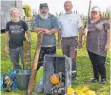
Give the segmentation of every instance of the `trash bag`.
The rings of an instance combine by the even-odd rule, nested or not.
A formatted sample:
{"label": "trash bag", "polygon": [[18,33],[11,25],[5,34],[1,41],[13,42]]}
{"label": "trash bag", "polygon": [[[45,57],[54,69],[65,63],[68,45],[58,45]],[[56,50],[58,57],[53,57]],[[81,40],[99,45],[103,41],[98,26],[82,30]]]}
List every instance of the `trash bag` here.
{"label": "trash bag", "polygon": [[3,90],[9,92],[11,91],[13,83],[13,78],[7,74],[4,74],[3,77]]}
{"label": "trash bag", "polygon": [[1,77],[0,80],[0,91],[3,90],[3,77]]}
{"label": "trash bag", "polygon": [[13,69],[15,70],[11,70],[8,74],[13,78],[13,81],[12,90],[17,88],[17,83],[16,76],[16,72],[17,72],[21,69]]}
{"label": "trash bag", "polygon": [[16,82],[15,72],[18,70],[11,70],[11,71],[7,73],[9,74],[2,74],[2,75],[0,79],[0,90],[1,90],[9,92],[17,88],[17,80]]}

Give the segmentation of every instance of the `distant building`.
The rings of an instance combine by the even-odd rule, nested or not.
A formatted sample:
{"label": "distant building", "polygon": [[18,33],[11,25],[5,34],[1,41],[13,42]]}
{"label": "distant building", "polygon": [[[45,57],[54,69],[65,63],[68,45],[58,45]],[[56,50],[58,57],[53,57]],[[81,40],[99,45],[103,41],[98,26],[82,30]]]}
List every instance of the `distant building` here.
{"label": "distant building", "polygon": [[[20,16],[22,16],[23,14],[23,10],[22,1],[18,0],[20,1],[14,0],[16,1],[12,0],[14,1],[6,1],[2,0],[1,2],[0,0],[1,4],[1,11],[0,16],[1,14],[1,32],[4,32],[6,27],[6,23],[10,20],[10,13],[9,15],[10,9],[15,7],[19,9],[20,11]],[[22,17],[20,17],[20,18],[21,18]]]}

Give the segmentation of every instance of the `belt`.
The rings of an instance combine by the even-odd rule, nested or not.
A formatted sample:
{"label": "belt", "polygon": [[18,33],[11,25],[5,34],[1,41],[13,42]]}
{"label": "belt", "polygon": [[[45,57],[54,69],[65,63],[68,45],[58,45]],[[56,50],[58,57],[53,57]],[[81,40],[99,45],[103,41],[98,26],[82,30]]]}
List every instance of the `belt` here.
{"label": "belt", "polygon": [[73,36],[75,37],[62,37],[62,39],[68,39],[73,38],[77,38],[77,36]]}

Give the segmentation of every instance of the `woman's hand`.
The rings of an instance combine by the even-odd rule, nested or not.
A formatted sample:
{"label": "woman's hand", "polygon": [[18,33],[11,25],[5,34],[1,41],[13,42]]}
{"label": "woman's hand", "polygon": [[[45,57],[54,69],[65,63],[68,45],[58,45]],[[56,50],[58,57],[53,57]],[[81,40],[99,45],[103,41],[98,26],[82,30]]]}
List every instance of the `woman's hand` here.
{"label": "woman's hand", "polygon": [[107,45],[106,43],[104,50],[106,53],[108,51],[109,47],[108,43]]}

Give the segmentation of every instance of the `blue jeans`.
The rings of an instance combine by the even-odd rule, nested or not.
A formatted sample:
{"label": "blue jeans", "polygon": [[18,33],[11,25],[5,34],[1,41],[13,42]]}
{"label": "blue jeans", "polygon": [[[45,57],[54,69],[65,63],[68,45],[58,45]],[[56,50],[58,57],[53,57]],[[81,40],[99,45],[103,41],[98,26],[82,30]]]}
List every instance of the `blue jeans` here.
{"label": "blue jeans", "polygon": [[21,61],[23,65],[24,60],[23,62],[23,47],[22,46],[14,49],[9,49],[9,53],[11,60],[13,64],[13,69],[20,69],[21,68],[19,63],[19,59],[21,56]]}

